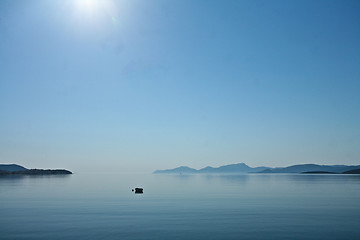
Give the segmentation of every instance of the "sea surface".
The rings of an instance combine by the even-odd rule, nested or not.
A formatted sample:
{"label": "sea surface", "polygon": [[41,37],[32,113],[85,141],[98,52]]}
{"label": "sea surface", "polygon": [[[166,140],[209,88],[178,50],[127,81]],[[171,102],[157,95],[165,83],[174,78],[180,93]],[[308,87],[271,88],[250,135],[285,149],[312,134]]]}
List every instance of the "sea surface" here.
{"label": "sea surface", "polygon": [[[0,239],[32,239],[36,240],[49,239],[222,239],[360,239],[360,175],[322,175],[276,174],[220,175],[167,175],[108,173],[76,173],[69,176],[22,176],[0,177]],[[130,190],[136,187],[144,187],[144,194],[135,194]]]}

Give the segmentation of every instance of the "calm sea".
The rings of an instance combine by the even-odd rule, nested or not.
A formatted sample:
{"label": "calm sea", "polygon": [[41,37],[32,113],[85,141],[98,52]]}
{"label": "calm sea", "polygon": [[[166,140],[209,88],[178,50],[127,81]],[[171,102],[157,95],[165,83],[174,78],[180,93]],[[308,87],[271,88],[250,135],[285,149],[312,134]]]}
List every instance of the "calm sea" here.
{"label": "calm sea", "polygon": [[[352,175],[303,175],[299,174],[275,175],[166,175],[136,174],[91,174],[75,173],[74,175],[62,177],[0,177],[0,239],[34,239],[38,240],[47,239],[220,239],[360,239],[360,176]],[[135,194],[130,190],[135,187],[144,187],[144,194]]]}

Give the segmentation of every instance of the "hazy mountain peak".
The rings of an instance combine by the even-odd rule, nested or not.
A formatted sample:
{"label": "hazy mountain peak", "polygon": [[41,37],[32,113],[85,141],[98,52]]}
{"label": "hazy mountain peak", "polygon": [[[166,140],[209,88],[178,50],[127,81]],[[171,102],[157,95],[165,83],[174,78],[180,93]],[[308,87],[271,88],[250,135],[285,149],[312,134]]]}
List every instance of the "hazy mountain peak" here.
{"label": "hazy mountain peak", "polygon": [[198,170],[189,167],[187,166],[181,166],[173,169],[159,170],[154,171],[155,174],[164,173],[180,173],[178,174],[185,173],[194,173]]}
{"label": "hazy mountain peak", "polygon": [[185,166],[174,168],[175,169],[159,170],[155,171],[154,173],[158,174],[159,173],[165,173],[169,174],[174,173],[246,173],[262,171],[263,170],[267,167],[253,168],[250,167],[244,163],[233,163],[235,164],[231,164],[218,167],[214,168],[215,167],[208,166],[199,170],[193,169]]}

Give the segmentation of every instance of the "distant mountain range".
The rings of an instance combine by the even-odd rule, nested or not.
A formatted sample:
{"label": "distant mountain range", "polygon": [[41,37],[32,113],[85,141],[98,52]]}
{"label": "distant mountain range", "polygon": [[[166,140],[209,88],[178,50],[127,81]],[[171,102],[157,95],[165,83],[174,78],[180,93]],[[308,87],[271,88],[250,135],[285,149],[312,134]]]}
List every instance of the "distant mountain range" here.
{"label": "distant mountain range", "polygon": [[233,164],[221,166],[216,168],[212,167],[207,167],[197,170],[186,166],[182,166],[177,168],[164,170],[157,170],[152,173],[157,174],[223,174],[246,173],[293,173],[316,172],[321,172],[342,173],[347,172],[352,173],[356,173],[359,168],[360,170],[360,165],[355,166],[341,165],[328,165],[306,164],[294,165],[286,167],[271,168],[269,167],[250,167],[244,163],[240,163],[236,164]]}
{"label": "distant mountain range", "polygon": [[0,175],[57,175],[68,174],[72,174],[72,172],[67,170],[59,169],[54,170],[46,169],[47,170],[41,169],[28,169],[16,164],[0,164]]}
{"label": "distant mountain range", "polygon": [[341,173],[352,170],[359,169],[360,169],[360,165],[356,166],[338,165],[326,165],[306,164],[302,164],[300,165],[294,165],[282,168],[269,168],[262,171],[260,172],[263,173],[292,173],[313,172],[324,172]]}
{"label": "distant mountain range", "polygon": [[260,167],[252,168],[247,165],[244,163],[237,163],[239,164],[234,164],[222,166],[215,168],[210,166],[197,170],[186,166],[182,166],[177,168],[165,170],[157,170],[153,173],[156,174],[200,174],[204,173],[208,174],[215,173],[254,173],[262,171],[268,168],[266,167]]}

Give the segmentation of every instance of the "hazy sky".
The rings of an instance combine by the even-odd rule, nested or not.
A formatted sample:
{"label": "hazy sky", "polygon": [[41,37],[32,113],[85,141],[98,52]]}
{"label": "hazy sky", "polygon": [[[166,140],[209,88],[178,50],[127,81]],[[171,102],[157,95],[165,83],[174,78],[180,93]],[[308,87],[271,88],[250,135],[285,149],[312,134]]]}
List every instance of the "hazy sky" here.
{"label": "hazy sky", "polygon": [[75,171],[107,170],[116,171],[149,171],[186,165],[197,168],[243,162],[251,166],[284,166],[299,163],[340,164],[360,164],[360,1],[300,1],[148,0],[0,0],[0,163],[19,163],[30,168],[65,168]]}

